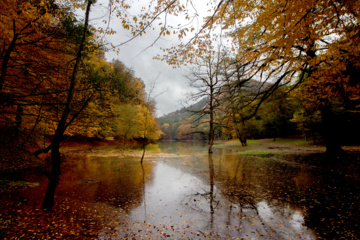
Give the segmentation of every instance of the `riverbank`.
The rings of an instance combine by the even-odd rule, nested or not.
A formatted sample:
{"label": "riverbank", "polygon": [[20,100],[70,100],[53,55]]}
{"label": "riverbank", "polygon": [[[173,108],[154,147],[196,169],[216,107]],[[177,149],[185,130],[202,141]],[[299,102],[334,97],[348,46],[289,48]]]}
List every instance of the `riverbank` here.
{"label": "riverbank", "polygon": [[[326,167],[337,163],[333,161],[329,162],[328,158],[325,154],[325,147],[321,145],[315,145],[303,139],[278,139],[274,142],[273,139],[260,139],[258,140],[248,140],[248,146],[242,146],[238,140],[220,141],[215,144],[214,148],[238,148],[237,155],[246,156],[269,157],[274,157],[309,165],[315,165],[321,167]],[[49,170],[51,163],[50,154],[43,154],[36,158],[32,153],[35,149],[35,147],[22,146],[16,142],[12,144],[7,143],[0,144],[0,173],[3,179],[7,177],[13,179],[22,175],[22,172],[34,171],[41,174]],[[67,154],[80,154],[84,152],[91,152],[93,155],[116,150],[117,156],[121,155],[134,157],[139,156],[140,158],[142,153],[140,141],[129,141],[125,143],[114,141],[102,140],[104,141],[67,141],[61,148],[61,152],[65,158]],[[360,159],[360,146],[343,146],[344,152],[343,157],[337,159],[339,163],[350,164],[350,166],[359,165]],[[150,144],[147,146],[148,156],[159,154],[159,150],[156,144]]]}
{"label": "riverbank", "polygon": [[236,146],[239,150],[236,154],[240,156],[254,156],[262,158],[271,158],[309,166],[321,168],[327,171],[336,172],[345,176],[353,178],[357,181],[360,181],[359,173],[360,171],[360,146],[343,146],[344,151],[342,155],[334,158],[325,154],[325,147],[322,145],[315,145],[310,142],[303,139],[279,139],[275,141],[272,139],[262,139],[258,140],[252,140],[248,141],[248,146],[243,147],[239,141],[233,140],[218,144],[216,147],[221,148],[232,147]]}
{"label": "riverbank", "polygon": [[[126,218],[127,211],[131,206],[140,207],[145,198],[144,194],[154,193],[154,197],[158,196],[157,192],[161,190],[166,192],[159,201],[153,202],[154,206],[162,206],[169,189],[160,185],[159,190],[155,191],[144,191],[143,184],[148,180],[150,188],[154,182],[164,184],[172,177],[175,184],[180,184],[179,178],[201,173],[198,177],[202,179],[201,183],[209,181],[209,177],[216,177],[219,182],[228,179],[225,174],[235,178],[230,183],[241,180],[248,181],[245,185],[240,182],[237,186],[224,189],[224,194],[234,190],[235,197],[240,193],[255,199],[263,197],[261,193],[270,198],[269,203],[272,195],[264,194],[269,191],[278,194],[278,190],[272,189],[272,185],[289,186],[278,179],[287,174],[295,174],[292,169],[307,169],[305,174],[297,174],[287,179],[292,183],[289,192],[297,184],[301,187],[310,181],[312,172],[321,173],[325,176],[335,176],[335,179],[347,179],[353,183],[359,181],[358,174],[359,153],[355,148],[345,151],[347,158],[339,159],[336,166],[326,162],[324,155],[325,148],[321,146],[312,146],[302,140],[288,139],[280,139],[274,142],[268,138],[263,140],[250,140],[248,147],[242,147],[240,143],[236,141],[217,142],[214,149],[214,157],[217,153],[224,152],[221,158],[215,157],[212,161],[217,167],[209,168],[210,164],[206,151],[206,147],[202,144],[181,143],[169,145],[169,149],[159,148],[156,144],[148,146],[144,168],[140,168],[141,149],[124,150],[122,146],[106,145],[102,144],[98,146],[70,145],[63,147],[61,151],[64,156],[62,180],[57,191],[56,202],[53,212],[40,211],[41,202],[47,183],[46,158],[34,160],[40,163],[35,167],[20,167],[15,171],[15,166],[11,168],[11,172],[6,176],[2,174],[0,183],[3,187],[0,191],[0,199],[2,203],[0,207],[0,237],[4,239],[23,238],[50,239],[96,239],[101,229],[107,229],[113,223],[109,219],[114,210],[123,211],[115,213]],[[122,221],[120,230],[133,235],[146,233],[148,225],[144,227],[140,224],[135,227],[130,223]],[[236,169],[241,168],[254,164],[254,173],[246,172],[247,179],[232,173]],[[13,154],[14,164],[18,161],[23,162],[27,160],[28,153]],[[248,185],[257,187],[261,185],[266,191],[262,192],[258,189],[244,191],[243,187]],[[193,229],[187,224],[177,230],[190,234]],[[201,194],[195,194],[196,198],[186,203],[198,205]],[[273,184],[267,185],[268,181],[264,181],[263,173],[269,178],[273,179]],[[155,174],[164,174],[165,178],[154,181]],[[194,183],[190,181],[186,188],[179,188],[191,190]],[[155,171],[155,166],[166,168],[166,171]],[[155,230],[160,232],[163,228],[158,223]],[[173,231],[174,224],[167,227],[168,232]],[[203,186],[196,191],[200,192],[210,186]],[[171,169],[174,175],[166,175]],[[286,199],[286,193],[278,199]],[[76,170],[78,175],[68,170]],[[299,198],[303,196],[300,188]],[[209,175],[209,169],[215,172]],[[144,179],[143,171],[147,173]],[[237,156],[244,156],[240,160]],[[180,204],[177,208],[187,204]],[[284,170],[278,171],[285,166]],[[183,173],[178,173],[182,169]]]}

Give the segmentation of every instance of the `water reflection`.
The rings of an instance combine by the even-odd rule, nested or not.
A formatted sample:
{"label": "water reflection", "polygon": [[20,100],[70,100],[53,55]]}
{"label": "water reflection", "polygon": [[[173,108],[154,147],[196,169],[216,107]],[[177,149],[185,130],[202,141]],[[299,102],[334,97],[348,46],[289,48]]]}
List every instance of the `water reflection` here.
{"label": "water reflection", "polygon": [[146,238],[194,238],[228,239],[233,238],[256,239],[311,239],[322,238],[331,239],[344,237],[350,239],[359,237],[357,222],[360,215],[357,207],[359,203],[357,192],[359,185],[347,178],[316,168],[275,159],[236,156],[233,149],[216,149],[213,155],[207,155],[206,144],[198,143],[167,143],[159,146],[162,152],[151,155],[150,149],[142,167],[139,162],[139,158],[126,157],[122,158],[115,154],[101,154],[76,156],[66,161],[59,187],[59,195],[70,196],[80,201],[97,203],[108,206],[108,213],[111,220],[99,234],[99,239]]}
{"label": "water reflection", "polygon": [[134,205],[140,205],[142,201],[144,192],[143,190],[145,181],[151,183],[153,175],[152,172],[153,165],[151,162],[144,166],[140,166],[138,158],[121,158],[114,156],[109,157],[105,155],[104,157],[87,155],[81,156],[73,157],[64,163],[60,183],[58,187],[59,195],[71,196],[74,199],[87,202],[103,202],[116,207],[128,207]]}
{"label": "water reflection", "polygon": [[[212,155],[204,154],[199,152],[199,145],[192,149],[187,145],[186,151],[177,145],[171,149],[172,156],[158,158],[152,170],[153,178],[151,182],[147,181],[142,204],[132,209],[128,215],[118,214],[111,228],[114,232],[110,232],[105,229],[99,236],[104,239],[109,238],[117,239],[134,237],[147,238],[183,237],[188,238],[212,238],[223,239],[235,237],[254,238],[263,238],[290,239],[301,238],[310,239],[315,238],[314,234],[303,225],[304,221],[301,209],[295,206],[291,206],[278,198],[276,202],[271,202],[273,198],[272,187],[277,191],[282,185],[278,186],[281,181],[277,180],[270,184],[268,179],[263,176],[269,169],[268,163],[249,159],[242,159],[221,151]],[[178,154],[185,151],[186,155]],[[277,169],[276,165],[270,168]],[[290,169],[284,168],[284,172]]]}

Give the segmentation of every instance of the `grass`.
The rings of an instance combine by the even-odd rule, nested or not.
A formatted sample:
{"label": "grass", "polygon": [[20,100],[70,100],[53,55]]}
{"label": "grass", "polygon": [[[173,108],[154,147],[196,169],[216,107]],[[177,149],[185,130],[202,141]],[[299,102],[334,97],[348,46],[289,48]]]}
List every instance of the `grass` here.
{"label": "grass", "polygon": [[[239,140],[235,139],[231,139],[233,140],[229,140],[225,142],[216,143],[214,146],[216,148],[232,147],[236,146],[240,146],[240,147],[242,146]],[[259,140],[247,140],[247,142],[248,146],[255,145],[257,145],[259,142]]]}
{"label": "grass", "polygon": [[236,155],[248,156],[267,157],[285,157],[290,155],[307,154],[309,153],[309,149],[314,150],[312,143],[303,139],[297,139],[292,138],[290,139],[278,139],[274,142],[273,139],[249,140],[247,142],[248,146],[244,147],[240,145],[242,144],[237,140],[231,140],[224,142],[215,145],[216,148],[234,148],[238,151]]}
{"label": "grass", "polygon": [[[274,142],[274,143],[285,144],[289,144],[299,146],[312,146],[311,142],[309,141],[304,140],[306,139],[279,139],[275,141]],[[269,138],[269,141],[273,141],[272,139],[270,140]]]}
{"label": "grass", "polygon": [[37,182],[15,181],[11,180],[0,180],[0,192],[17,190],[18,189],[28,188],[38,186],[41,184]]}
{"label": "grass", "polygon": [[276,150],[272,150],[264,149],[262,150],[244,151],[235,153],[235,155],[242,156],[253,156],[265,158],[275,157],[280,158],[292,155],[295,155],[299,153],[295,153],[283,152]]}
{"label": "grass", "polygon": [[274,151],[247,151],[243,152],[239,152],[235,154],[237,155],[246,156],[250,156],[267,157],[273,157],[277,155],[277,154],[274,153]]}

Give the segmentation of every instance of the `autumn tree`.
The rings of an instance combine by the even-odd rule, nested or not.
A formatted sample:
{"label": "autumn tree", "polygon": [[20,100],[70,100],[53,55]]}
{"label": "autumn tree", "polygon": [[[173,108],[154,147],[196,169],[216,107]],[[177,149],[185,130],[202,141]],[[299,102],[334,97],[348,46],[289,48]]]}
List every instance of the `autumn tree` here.
{"label": "autumn tree", "polygon": [[[360,6],[358,1],[295,1],[291,2],[287,1],[221,1],[213,2],[211,14],[205,18],[202,25],[191,38],[184,39],[187,29],[182,29],[177,32],[184,43],[168,49],[169,53],[163,58],[171,64],[181,64],[185,61],[190,63],[194,57],[207,49],[201,47],[203,42],[211,38],[222,38],[224,42],[228,40],[228,45],[240,65],[252,63],[246,74],[250,78],[255,78],[260,81],[273,83],[273,87],[263,94],[263,98],[267,98],[279,87],[285,84],[302,84],[300,75],[307,73],[306,80],[308,87],[307,95],[316,99],[322,118],[322,132],[327,148],[327,152],[338,154],[341,150],[339,139],[336,133],[332,133],[334,125],[338,125],[333,111],[335,107],[327,100],[329,95],[338,96],[340,101],[353,103],[346,105],[350,108],[355,108],[359,91],[359,83],[355,77],[359,68],[357,60],[359,56],[359,12]],[[169,31],[177,30],[168,26]]]}
{"label": "autumn tree", "polygon": [[[1,44],[0,106],[5,125],[9,122],[13,122],[17,128],[21,128],[24,116],[31,116],[27,120],[34,128],[40,125],[53,127],[46,133],[52,136],[51,143],[46,147],[35,152],[35,155],[51,151],[52,165],[50,180],[43,203],[43,208],[50,209],[53,205],[55,190],[59,178],[61,162],[60,145],[64,135],[77,130],[69,127],[75,123],[81,124],[86,116],[84,111],[90,104],[94,104],[96,99],[100,103],[101,98],[94,98],[97,94],[102,92],[102,81],[104,77],[99,71],[89,74],[94,68],[87,66],[83,60],[91,53],[96,52],[101,44],[102,34],[114,34],[113,30],[108,27],[94,29],[89,26],[89,18],[91,6],[97,1],[89,0],[81,2],[75,1],[56,2],[51,0],[39,1],[5,1],[0,6],[1,15],[0,30]],[[122,14],[129,8],[131,3],[124,1],[109,1],[109,15],[119,17],[125,21],[120,21],[124,29],[130,29],[126,14]],[[84,14],[84,19],[80,25],[69,11],[81,8]],[[121,85],[114,81],[107,81],[118,93],[119,98],[127,98],[130,96],[121,96],[124,92]],[[144,28],[148,28],[152,22],[145,23]],[[157,14],[153,15],[149,14],[150,19],[155,19]],[[100,39],[95,42],[95,38]]]}
{"label": "autumn tree", "polygon": [[194,88],[195,92],[189,95],[192,101],[198,101],[203,98],[207,98],[208,102],[206,106],[202,109],[198,110],[193,110],[192,112],[197,115],[198,119],[202,119],[204,116],[209,115],[209,119],[204,121],[200,121],[199,125],[206,123],[210,124],[209,125],[208,152],[211,153],[213,152],[212,148],[214,143],[215,134],[215,130],[218,124],[215,120],[216,116],[216,110],[219,106],[220,88],[222,83],[221,78],[221,57],[220,53],[213,51],[199,59],[196,63],[195,69],[192,69],[191,75],[189,77],[189,83],[190,87]]}
{"label": "autumn tree", "polygon": [[84,26],[81,38],[76,55],[76,58],[73,67],[72,73],[69,79],[69,88],[67,92],[67,99],[63,108],[60,120],[57,125],[54,136],[53,137],[51,143],[47,149],[51,149],[52,168],[49,182],[43,202],[42,207],[44,209],[51,209],[53,205],[56,187],[58,183],[59,179],[61,163],[60,148],[60,143],[65,132],[67,128],[76,117],[86,106],[92,97],[93,96],[89,96],[79,111],[72,116],[70,115],[71,113],[75,90],[77,83],[77,77],[79,69],[83,55],[83,51],[85,47],[85,43],[89,24],[89,18],[92,1],[90,0],[86,5],[85,17]]}
{"label": "autumn tree", "polygon": [[124,64],[117,60],[114,60],[110,63],[103,59],[94,56],[85,61],[85,77],[91,83],[96,83],[100,84],[96,94],[90,102],[88,106],[70,128],[67,132],[73,135],[82,135],[102,139],[106,138],[127,140],[140,137],[140,125],[138,117],[140,105],[144,104],[145,94],[145,85],[141,80],[135,77],[133,71],[127,68]]}
{"label": "autumn tree", "polygon": [[[1,61],[0,92],[0,111],[3,117],[5,126],[10,121],[16,119],[15,124],[19,129],[22,125],[22,121],[32,119],[26,123],[31,124],[39,122],[40,118],[39,116],[46,106],[54,102],[51,96],[55,94],[61,94],[62,91],[56,88],[58,84],[57,76],[63,71],[65,63],[71,60],[64,50],[66,48],[66,41],[63,36],[63,26],[61,21],[56,17],[58,13],[63,13],[67,10],[59,7],[50,1],[41,1],[23,2],[5,1],[0,8],[1,14],[0,31],[1,45],[2,43],[0,57]],[[34,127],[27,126],[29,129]]]}
{"label": "autumn tree", "polygon": [[245,66],[240,66],[230,59],[228,59],[225,54],[222,63],[222,67],[223,83],[221,89],[222,94],[220,100],[221,100],[222,110],[225,113],[222,118],[222,122],[224,122],[224,126],[229,129],[234,129],[236,136],[244,147],[247,145],[247,134],[245,130],[245,122],[250,119],[255,115],[256,111],[251,111],[252,103],[257,100],[259,90],[256,85],[256,81],[244,78],[245,72]]}

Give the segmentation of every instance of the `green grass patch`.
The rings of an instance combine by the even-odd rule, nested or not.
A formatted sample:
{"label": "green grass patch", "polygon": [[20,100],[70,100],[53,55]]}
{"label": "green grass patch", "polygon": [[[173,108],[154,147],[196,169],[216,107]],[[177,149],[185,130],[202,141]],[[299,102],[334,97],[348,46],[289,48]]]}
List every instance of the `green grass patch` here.
{"label": "green grass patch", "polygon": [[33,187],[38,186],[41,184],[37,182],[15,181],[7,180],[0,180],[0,192],[18,190],[16,189],[21,189]]}
{"label": "green grass patch", "polygon": [[[225,142],[215,143],[214,147],[217,148],[231,147],[235,147],[237,146],[242,147],[242,146],[239,140],[237,139],[233,139]],[[257,145],[259,142],[259,140],[247,140],[247,144],[248,146],[253,145]]]}
{"label": "green grass patch", "polygon": [[150,151],[153,150],[159,150],[159,148],[158,144],[154,144],[150,143],[151,144],[147,144],[145,148],[145,149]]}
{"label": "green grass patch", "polygon": [[284,157],[290,154],[288,153],[286,153],[275,150],[269,150],[266,149],[262,150],[254,150],[239,152],[236,153],[236,155],[241,156],[253,156],[265,158],[274,157]]}
{"label": "green grass patch", "polygon": [[268,151],[246,151],[244,152],[240,152],[236,153],[236,155],[245,156],[249,156],[266,157],[274,157],[276,154],[274,152]]}
{"label": "green grass patch", "polygon": [[272,141],[275,143],[282,144],[289,144],[299,146],[310,146],[314,145],[309,141],[304,140],[306,139],[277,139],[274,141],[271,139],[268,140],[269,142]]}

